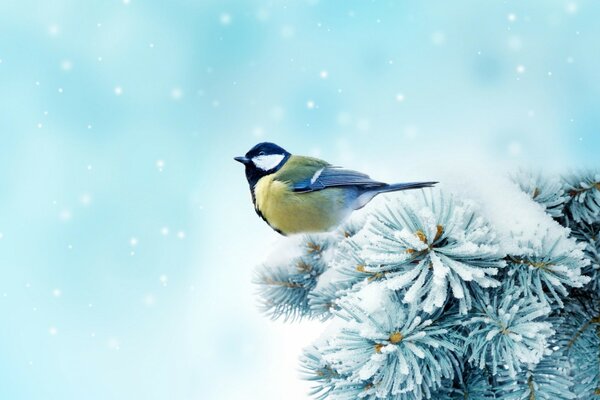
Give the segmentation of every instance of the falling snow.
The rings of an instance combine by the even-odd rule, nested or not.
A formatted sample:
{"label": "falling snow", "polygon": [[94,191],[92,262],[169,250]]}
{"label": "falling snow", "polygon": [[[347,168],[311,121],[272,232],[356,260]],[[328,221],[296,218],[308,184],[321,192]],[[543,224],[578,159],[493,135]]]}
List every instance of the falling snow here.
{"label": "falling snow", "polygon": [[[66,399],[88,380],[83,379],[69,392],[63,376],[78,376],[84,356],[91,376],[101,376],[105,365],[118,365],[121,376],[99,390],[97,398],[110,398],[113,393],[130,393],[132,398],[150,398],[162,392],[163,380],[194,394],[202,386],[202,398],[242,398],[248,382],[256,386],[258,371],[277,384],[271,389],[257,389],[256,397],[267,399],[273,393],[306,393],[294,374],[298,350],[317,331],[289,329],[290,340],[265,342],[260,338],[273,337],[254,309],[249,265],[269,249],[274,238],[255,216],[243,171],[231,159],[259,141],[276,141],[295,153],[319,157],[385,181],[442,178],[464,164],[474,169],[529,163],[543,167],[597,163],[597,84],[600,80],[600,57],[596,50],[598,4],[573,0],[543,3],[536,9],[515,3],[464,7],[438,3],[433,20],[421,6],[380,1],[341,5],[334,16],[323,1],[309,0],[294,5],[271,1],[215,3],[208,7],[175,2],[163,10],[146,1],[126,0],[103,2],[82,12],[71,2],[56,0],[35,11],[28,2],[16,2],[2,12],[5,22],[0,40],[0,122],[2,178],[0,252],[4,268],[0,289],[5,365],[19,372],[7,386],[10,394],[27,384],[33,399],[46,394]],[[232,325],[252,350],[238,358],[240,368],[258,365],[235,386],[221,384],[228,371],[220,362],[232,356],[202,343],[225,344],[231,339]],[[196,377],[197,353],[216,366],[201,381],[191,383],[160,365],[187,365]],[[131,390],[129,383],[137,378],[132,370],[163,377]],[[260,367],[260,359],[271,354],[281,354],[275,373]],[[223,394],[209,390],[211,380],[221,385]],[[60,368],[47,368],[60,359]]]}

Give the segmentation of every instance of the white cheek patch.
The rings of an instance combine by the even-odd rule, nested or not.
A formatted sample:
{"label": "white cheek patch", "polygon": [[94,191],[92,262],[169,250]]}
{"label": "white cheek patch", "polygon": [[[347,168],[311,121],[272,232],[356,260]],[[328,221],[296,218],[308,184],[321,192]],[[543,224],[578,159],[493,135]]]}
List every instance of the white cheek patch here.
{"label": "white cheek patch", "polygon": [[256,167],[264,171],[268,171],[278,166],[285,156],[281,154],[272,154],[274,155],[255,156],[252,160]]}

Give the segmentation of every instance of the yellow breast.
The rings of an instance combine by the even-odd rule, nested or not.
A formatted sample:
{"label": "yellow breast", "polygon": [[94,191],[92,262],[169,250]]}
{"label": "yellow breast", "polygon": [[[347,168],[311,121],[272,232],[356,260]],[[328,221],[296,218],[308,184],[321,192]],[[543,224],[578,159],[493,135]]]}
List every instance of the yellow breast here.
{"label": "yellow breast", "polygon": [[276,180],[274,174],[261,178],[255,186],[254,191],[256,208],[271,226],[286,235],[290,234],[308,232],[324,232],[336,228],[348,214],[351,210],[346,210],[343,189],[332,188],[319,191],[304,193],[293,192],[286,183]]}

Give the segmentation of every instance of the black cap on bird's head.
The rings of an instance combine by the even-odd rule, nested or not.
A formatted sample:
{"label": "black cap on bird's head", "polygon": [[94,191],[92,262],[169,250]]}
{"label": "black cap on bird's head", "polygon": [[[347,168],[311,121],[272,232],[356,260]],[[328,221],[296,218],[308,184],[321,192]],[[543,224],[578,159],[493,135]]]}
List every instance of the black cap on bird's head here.
{"label": "black cap on bird's head", "polygon": [[244,155],[246,156],[234,157],[235,160],[245,165],[245,169],[247,180],[252,188],[260,178],[264,176],[275,172],[284,165],[291,154],[276,144],[268,142],[264,142],[256,145]]}

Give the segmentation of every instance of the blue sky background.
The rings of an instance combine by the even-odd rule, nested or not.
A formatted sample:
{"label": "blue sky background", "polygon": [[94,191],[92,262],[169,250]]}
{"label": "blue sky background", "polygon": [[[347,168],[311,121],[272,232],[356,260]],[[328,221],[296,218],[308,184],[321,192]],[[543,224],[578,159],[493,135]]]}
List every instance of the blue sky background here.
{"label": "blue sky background", "polygon": [[298,380],[296,357],[300,349],[318,336],[320,325],[270,323],[256,310],[251,271],[279,238],[254,213],[241,167],[232,161],[258,141],[273,140],[294,153],[313,155],[390,180],[435,178],[435,172],[484,168],[508,169],[521,165],[560,170],[597,165],[600,148],[600,23],[600,3],[589,1],[202,1],[57,1],[2,0],[0,12],[0,398],[13,399],[305,399],[306,385]]}

